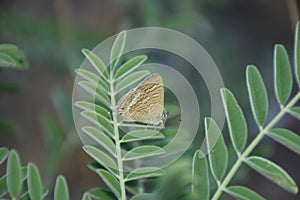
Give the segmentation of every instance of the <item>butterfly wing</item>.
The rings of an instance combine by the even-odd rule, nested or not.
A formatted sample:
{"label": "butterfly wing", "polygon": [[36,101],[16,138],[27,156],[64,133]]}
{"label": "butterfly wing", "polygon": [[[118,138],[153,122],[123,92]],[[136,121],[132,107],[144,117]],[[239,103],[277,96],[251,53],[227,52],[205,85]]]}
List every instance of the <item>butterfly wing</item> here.
{"label": "butterfly wing", "polygon": [[152,124],[156,124],[161,121],[164,115],[164,87],[163,80],[160,74],[155,73],[149,76],[133,90],[128,93],[120,105],[118,111],[121,116],[122,114],[124,121],[138,121]]}

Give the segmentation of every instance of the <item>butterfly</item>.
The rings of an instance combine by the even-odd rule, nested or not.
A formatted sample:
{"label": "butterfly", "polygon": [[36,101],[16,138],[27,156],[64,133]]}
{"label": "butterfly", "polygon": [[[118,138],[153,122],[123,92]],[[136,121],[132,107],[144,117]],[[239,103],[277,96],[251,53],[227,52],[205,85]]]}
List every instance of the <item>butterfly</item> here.
{"label": "butterfly", "polygon": [[153,125],[157,125],[161,123],[163,124],[166,118],[166,114],[164,111],[164,85],[163,80],[161,75],[157,73],[154,73],[145,78],[138,86],[127,93],[121,102],[117,110],[118,114],[122,117],[124,121],[131,122],[140,122]]}

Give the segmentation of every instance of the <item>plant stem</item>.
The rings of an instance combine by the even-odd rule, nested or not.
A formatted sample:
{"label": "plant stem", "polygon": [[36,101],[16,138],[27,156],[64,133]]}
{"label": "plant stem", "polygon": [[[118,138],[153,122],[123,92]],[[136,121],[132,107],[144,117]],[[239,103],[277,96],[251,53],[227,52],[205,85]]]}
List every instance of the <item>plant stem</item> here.
{"label": "plant stem", "polygon": [[116,152],[118,169],[119,175],[119,179],[121,191],[121,200],[126,200],[126,192],[124,176],[123,169],[123,164],[121,150],[121,145],[119,133],[118,123],[117,119],[117,115],[115,111],[116,109],[116,102],[114,88],[113,78],[113,74],[111,71],[110,76],[110,82],[111,100],[111,104],[113,112],[112,112],[114,132],[115,134],[115,138]]}
{"label": "plant stem", "polygon": [[264,137],[267,132],[275,126],[282,117],[286,114],[288,109],[292,107],[300,98],[300,92],[298,92],[296,96],[284,107],[281,110],[275,117],[266,127],[261,130],[257,136],[246,149],[238,158],[237,160],[225,178],[221,183],[217,190],[212,198],[212,200],[218,200],[222,193],[229,183],[243,162],[254,149],[258,144]]}

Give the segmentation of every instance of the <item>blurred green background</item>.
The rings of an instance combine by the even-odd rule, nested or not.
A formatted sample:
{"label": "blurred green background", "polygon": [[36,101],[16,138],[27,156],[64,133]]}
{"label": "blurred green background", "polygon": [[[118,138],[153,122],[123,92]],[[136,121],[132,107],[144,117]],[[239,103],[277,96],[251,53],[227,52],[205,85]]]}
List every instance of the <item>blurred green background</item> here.
{"label": "blurred green background", "polygon": [[[41,170],[44,183],[49,186],[53,185],[54,177],[60,173],[65,175],[70,187],[72,199],[79,199],[84,191],[92,187],[102,185],[101,181],[92,171],[87,168],[90,159],[81,149],[81,144],[73,124],[71,99],[75,68],[79,67],[84,57],[79,50],[83,48],[93,49],[100,42],[124,29],[147,26],[156,26],[174,29],[182,32],[190,36],[199,42],[213,58],[220,70],[226,87],[234,92],[246,114],[252,136],[257,132],[247,98],[245,79],[245,69],[247,64],[256,64],[262,73],[269,92],[270,102],[270,117],[279,110],[274,97],[273,84],[272,60],[274,44],[280,43],[284,44],[291,56],[293,51],[293,36],[299,8],[296,0],[275,0],[271,1],[261,0],[244,1],[234,0],[126,0],[89,0],[83,1],[73,0],[29,0],[25,1],[3,0],[0,3],[0,43],[9,43],[17,45],[26,55],[28,62],[28,69],[21,70],[2,68],[0,72],[0,146],[4,146],[17,149],[21,155],[23,163],[30,161],[36,163]],[[266,138],[256,153],[266,155],[286,169],[299,185],[300,181],[300,159],[296,154]],[[280,189],[275,185],[253,171],[246,175],[241,175],[239,182],[262,194],[268,199],[298,199],[300,196],[296,197]],[[190,79],[193,86],[203,88],[203,92],[198,94],[201,105],[207,105],[209,100],[203,81],[193,77],[191,72],[187,70],[186,74]],[[279,125],[300,133],[299,121],[287,116]],[[192,149],[199,148],[203,134],[202,128]],[[209,115],[209,111],[202,107],[203,115]],[[186,153],[185,158],[191,160],[191,153]],[[199,121],[201,128],[203,123]],[[226,128],[223,133],[227,134]]]}

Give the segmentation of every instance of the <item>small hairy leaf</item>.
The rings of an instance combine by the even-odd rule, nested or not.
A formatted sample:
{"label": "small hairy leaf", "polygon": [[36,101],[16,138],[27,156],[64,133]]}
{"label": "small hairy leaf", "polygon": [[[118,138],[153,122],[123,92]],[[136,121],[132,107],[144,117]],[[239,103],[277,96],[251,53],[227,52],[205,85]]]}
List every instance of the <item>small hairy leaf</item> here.
{"label": "small hairy leaf", "polygon": [[43,189],[40,176],[37,168],[34,164],[30,163],[28,165],[28,181],[27,179],[28,185],[28,189],[29,195],[31,200],[38,200],[42,199],[43,193]]}
{"label": "small hairy leaf", "polygon": [[[4,175],[4,176],[0,178],[0,198],[7,194],[8,192],[6,181],[7,181],[7,175]],[[27,167],[22,167],[21,170],[22,174],[22,178],[21,182],[24,182],[27,177]]]}
{"label": "small hairy leaf", "polygon": [[225,191],[230,195],[235,198],[243,200],[263,200],[266,198],[264,198],[260,195],[253,191],[248,188],[241,186],[229,186]]}
{"label": "small hairy leaf", "polygon": [[300,107],[292,107],[294,108],[290,108],[288,111],[288,113],[295,117],[296,118],[300,120]]}
{"label": "small hairy leaf", "polygon": [[121,141],[122,142],[124,143],[129,142],[145,140],[156,139],[160,139],[164,138],[164,135],[161,133],[156,131],[150,130],[137,130],[129,132],[125,135],[124,135]]}
{"label": "small hairy leaf", "polygon": [[132,197],[130,200],[156,200],[160,198],[154,194],[148,193],[140,193],[142,194],[138,194]]}
{"label": "small hairy leaf", "polygon": [[0,44],[0,67],[14,67],[19,69],[23,69],[27,68],[28,64],[24,54],[21,50],[19,50],[17,46],[10,44]]}
{"label": "small hairy leaf", "polygon": [[116,169],[117,167],[117,166],[114,160],[110,157],[104,153],[100,150],[92,146],[87,145],[83,147],[84,151],[85,151],[96,161],[100,164],[105,167],[113,168]]}
{"label": "small hairy leaf", "polygon": [[[27,191],[21,195],[19,199],[20,200],[31,200],[29,194],[29,192]],[[43,198],[48,194],[48,190],[44,188],[43,191],[43,195],[41,199],[45,199]]]}
{"label": "small hairy leaf", "polygon": [[18,50],[18,47],[12,44],[0,44],[0,50],[1,52],[14,51]]}
{"label": "small hairy leaf", "polygon": [[136,147],[132,149],[125,154],[123,158],[124,161],[133,160],[141,158],[143,158],[158,155],[164,154],[165,152],[165,150],[157,146],[147,145],[143,146]]}
{"label": "small hairy leaf", "polygon": [[0,178],[0,198],[7,194],[8,190],[7,191],[6,181],[6,177],[4,174],[4,176]]}
{"label": "small hairy leaf", "polygon": [[294,54],[295,66],[295,72],[298,83],[300,86],[300,22],[297,23],[297,24],[295,36]]}
{"label": "small hairy leaf", "polygon": [[300,136],[296,134],[289,130],[280,128],[276,128],[271,130],[266,134],[278,142],[282,144],[288,148],[299,154],[300,154]]}
{"label": "small hairy leaf", "polygon": [[117,71],[115,75],[115,79],[118,79],[124,77],[133,71],[141,65],[147,58],[147,56],[143,55],[139,55],[141,56],[137,56],[133,58],[132,58],[120,66],[120,67]]}
{"label": "small hairy leaf", "polygon": [[11,150],[8,158],[7,165],[7,173],[6,180],[7,188],[9,193],[12,198],[16,198],[20,192],[21,188],[22,179],[22,175],[20,159],[18,154],[15,150]]}
{"label": "small hairy leaf", "polygon": [[90,121],[104,130],[109,134],[113,135],[113,128],[109,120],[101,115],[92,111],[84,111],[80,113],[80,114]]}
{"label": "small hairy leaf", "polygon": [[[22,194],[19,198],[19,200],[31,200],[29,194],[29,193],[27,190],[26,192]],[[44,188],[43,191],[43,195],[41,199],[43,199],[47,196],[48,192],[48,190]]]}
{"label": "small hairy leaf", "polygon": [[255,156],[253,156],[246,159],[246,163],[252,168],[281,187],[290,192],[295,194],[298,192],[298,188],[293,179],[280,167],[274,163],[264,158]]}
{"label": "small hairy leaf", "polygon": [[237,152],[241,152],[244,148],[246,144],[247,140],[247,124],[244,115],[233,94],[227,89],[222,89],[221,94],[222,92],[222,97],[226,115],[228,125],[230,134],[230,137],[234,147]]}
{"label": "small hairy leaf", "polygon": [[141,70],[132,73],[122,79],[116,84],[116,88],[117,92],[118,93],[135,83],[139,82],[148,75],[151,73],[147,70]]}
{"label": "small hairy leaf", "polygon": [[117,199],[114,194],[110,191],[100,188],[94,188],[90,190],[87,193],[90,197],[96,200],[117,200]]}
{"label": "small hairy leaf", "polygon": [[102,90],[103,89],[106,92],[110,91],[109,90],[107,83],[101,78],[95,74],[86,70],[82,69],[76,69],[75,72],[80,76],[98,87],[100,86]]}
{"label": "small hairy leaf", "polygon": [[9,153],[9,150],[6,148],[0,148],[0,165],[4,162],[7,157]]}
{"label": "small hairy leaf", "polygon": [[210,150],[209,157],[209,161],[211,170],[213,175],[216,180],[220,181],[223,177],[226,171],[228,162],[228,151],[224,141],[223,137],[219,128],[215,122],[211,119],[206,117],[205,122],[205,128],[207,144],[207,149]]}
{"label": "small hairy leaf", "polygon": [[268,101],[267,92],[262,78],[258,70],[255,66],[251,65],[247,67],[247,85],[249,97],[250,98],[251,108],[256,121],[259,126],[263,126],[267,118],[268,112]]}
{"label": "small hairy leaf", "polygon": [[82,52],[90,62],[97,71],[99,74],[101,78],[102,74],[107,81],[109,77],[108,74],[107,68],[103,61],[96,55],[94,53],[87,49],[83,49]]}
{"label": "small hairy leaf", "polygon": [[85,126],[87,127],[83,127],[82,130],[95,141],[103,147],[113,155],[115,155],[115,145],[111,139],[105,134],[99,130],[95,128],[90,126]]}
{"label": "small hairy leaf", "polygon": [[144,178],[157,177],[164,175],[164,170],[161,169],[156,167],[142,167],[144,168],[139,168],[133,171],[129,174],[127,176],[125,180],[126,181],[130,181]]}
{"label": "small hairy leaf", "polygon": [[86,81],[80,81],[78,84],[89,94],[94,98],[100,101],[105,104],[105,105],[109,107],[110,103],[110,100],[106,93],[104,92],[96,85],[90,82]]}
{"label": "small hairy leaf", "polygon": [[63,176],[62,177],[61,175],[57,177],[54,191],[54,199],[57,200],[66,200],[70,199],[69,194],[68,186],[66,180]]}
{"label": "small hairy leaf", "polygon": [[[84,193],[83,198],[82,196],[82,200],[92,200],[88,193]],[[104,198],[104,200],[105,200],[105,199]]]}
{"label": "small hairy leaf", "polygon": [[192,196],[195,197],[201,197],[201,199],[206,200],[210,199],[209,198],[209,180],[208,167],[207,160],[203,153],[199,150],[197,150],[194,155],[193,159],[192,168]]}
{"label": "small hairy leaf", "polygon": [[110,58],[111,67],[112,71],[116,66],[117,65],[120,58],[123,52],[125,46],[126,36],[126,31],[123,31],[119,33],[114,42],[112,46]]}
{"label": "small hairy leaf", "polygon": [[15,66],[16,64],[15,60],[10,56],[6,54],[0,52],[0,67],[4,67]]}
{"label": "small hairy leaf", "polygon": [[274,81],[275,91],[277,99],[280,104],[280,105],[284,105],[287,101],[290,96],[292,88],[293,82],[291,68],[287,52],[283,45],[277,45],[275,46],[274,55]]}
{"label": "small hairy leaf", "polygon": [[99,114],[108,119],[111,120],[110,112],[108,111],[102,107],[93,103],[92,103],[85,101],[76,101],[74,105],[78,107],[87,111],[94,111]]}
{"label": "small hairy leaf", "polygon": [[102,169],[100,169],[99,168],[98,173],[101,177],[102,179],[106,184],[114,193],[117,197],[120,197],[121,195],[121,190],[119,182],[115,177],[116,176],[114,176],[107,171]]}
{"label": "small hairy leaf", "polygon": [[22,194],[19,198],[21,200],[30,200],[30,197],[28,191],[26,191],[26,192]]}

